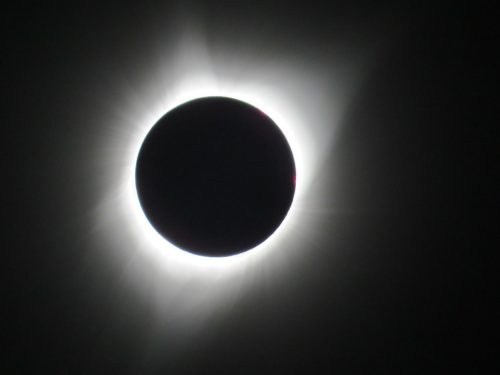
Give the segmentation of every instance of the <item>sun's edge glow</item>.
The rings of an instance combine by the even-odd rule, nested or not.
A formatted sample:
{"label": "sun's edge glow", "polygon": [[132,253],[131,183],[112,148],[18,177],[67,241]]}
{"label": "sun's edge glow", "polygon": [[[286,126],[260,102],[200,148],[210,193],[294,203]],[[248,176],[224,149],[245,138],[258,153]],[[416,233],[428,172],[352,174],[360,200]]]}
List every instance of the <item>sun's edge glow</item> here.
{"label": "sun's edge glow", "polygon": [[[271,96],[264,98],[262,94],[257,95],[251,91],[211,89],[200,90],[198,85],[198,90],[189,94],[185,92],[174,99],[165,98],[164,105],[158,106],[138,128],[135,134],[135,141],[131,146],[129,165],[126,180],[126,189],[127,203],[133,215],[135,231],[143,240],[142,247],[147,247],[155,252],[157,256],[166,257],[170,261],[179,262],[187,266],[225,268],[240,264],[258,260],[280,244],[297,221],[297,215],[296,204],[303,194],[304,180],[301,180],[306,165],[305,154],[298,141],[297,136],[292,130],[297,127],[292,120],[293,116],[288,115],[284,105],[273,105],[273,101]],[[296,173],[297,178],[294,197],[288,212],[281,224],[265,241],[251,249],[235,255],[222,257],[209,257],[190,253],[175,246],[157,232],[146,217],[139,201],[136,188],[135,173],[137,158],[144,139],[151,129],[164,114],[182,104],[195,99],[214,96],[231,98],[245,102],[261,110],[274,121],[283,133],[289,144],[295,161]]]}

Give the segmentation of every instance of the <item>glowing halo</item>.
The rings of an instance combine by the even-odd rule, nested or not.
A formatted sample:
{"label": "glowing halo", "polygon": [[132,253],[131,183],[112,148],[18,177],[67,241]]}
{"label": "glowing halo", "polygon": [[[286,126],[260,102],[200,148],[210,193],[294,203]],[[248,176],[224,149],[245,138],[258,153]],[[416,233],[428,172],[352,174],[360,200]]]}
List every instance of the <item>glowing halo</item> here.
{"label": "glowing halo", "polygon": [[[305,153],[293,131],[291,126],[286,124],[294,123],[283,112],[275,108],[267,101],[263,100],[262,96],[252,95],[248,92],[244,93],[225,92],[221,89],[207,88],[203,90],[204,94],[200,96],[190,96],[184,95],[171,101],[164,109],[157,113],[154,120],[137,129],[135,136],[136,141],[131,150],[129,170],[128,175],[125,179],[128,204],[133,215],[136,228],[140,228],[141,235],[147,238],[151,246],[159,251],[164,251],[166,256],[186,264],[212,266],[219,268],[223,266],[233,265],[246,260],[253,256],[255,252],[265,252],[274,247],[278,246],[292,226],[293,221],[298,220],[294,202],[303,194],[301,178],[305,162],[304,158]],[[265,112],[282,130],[290,145],[295,159],[297,173],[296,196],[292,202],[289,212],[277,230],[265,241],[252,249],[243,253],[227,257],[212,258],[192,254],[176,247],[164,238],[151,226],[140,205],[135,182],[135,172],[136,162],[142,142],[151,129],[164,114],[184,103],[196,99],[209,96],[226,97],[243,101]]]}
{"label": "glowing halo", "polygon": [[[177,269],[184,269],[188,272],[202,269],[235,270],[240,265],[250,262],[258,262],[269,255],[272,250],[287,245],[287,237],[293,229],[300,226],[300,206],[304,199],[317,171],[318,156],[321,149],[313,149],[320,144],[314,137],[304,118],[308,114],[302,112],[296,102],[287,100],[286,87],[263,85],[259,87],[258,80],[243,81],[236,85],[232,81],[225,82],[221,80],[207,79],[208,73],[199,75],[191,74],[188,79],[179,79],[177,85],[168,89],[161,98],[148,98],[149,108],[143,108],[142,114],[138,112],[133,116],[135,120],[126,132],[126,148],[123,137],[119,139],[121,144],[113,148],[125,150],[124,167],[118,189],[121,193],[117,195],[115,189],[114,197],[119,197],[122,213],[126,215],[127,229],[141,249],[153,257],[156,263],[175,264]],[[297,180],[295,194],[290,210],[282,223],[269,239],[249,251],[231,257],[213,258],[190,254],[172,245],[156,232],[145,216],[139,203],[135,185],[135,171],[136,161],[142,142],[154,124],[166,113],[185,102],[198,98],[209,96],[228,97],[243,101],[263,111],[280,127],[291,147],[295,160]]]}
{"label": "glowing halo", "polygon": [[[154,292],[155,311],[161,316],[170,316],[182,330],[182,321],[191,326],[207,318],[210,311],[216,310],[240,297],[245,290],[256,288],[266,282],[290,277],[291,268],[298,265],[302,257],[314,251],[319,229],[316,225],[322,218],[312,206],[329,199],[330,191],[320,178],[334,139],[340,117],[346,104],[345,92],[352,90],[351,83],[332,87],[335,77],[325,76],[319,68],[304,72],[309,60],[305,58],[255,62],[250,62],[239,56],[209,53],[202,38],[191,35],[187,38],[181,35],[177,46],[161,57],[160,61],[144,66],[134,82],[127,82],[122,75],[113,78],[120,85],[103,98],[105,111],[98,114],[101,126],[92,154],[100,169],[93,172],[100,182],[99,202],[93,217],[93,246],[99,249],[98,256],[103,257],[110,266],[121,270],[121,279],[142,298]],[[135,172],[136,160],[143,141],[150,130],[163,115],[181,104],[194,99],[208,96],[230,97],[245,102],[261,110],[275,122],[284,134],[293,152],[297,178],[294,198],[288,214],[275,232],[265,241],[251,250],[229,257],[213,258],[194,255],[175,247],[156,232],[145,216],[140,205],[135,186]],[[241,74],[241,65],[247,68]]]}

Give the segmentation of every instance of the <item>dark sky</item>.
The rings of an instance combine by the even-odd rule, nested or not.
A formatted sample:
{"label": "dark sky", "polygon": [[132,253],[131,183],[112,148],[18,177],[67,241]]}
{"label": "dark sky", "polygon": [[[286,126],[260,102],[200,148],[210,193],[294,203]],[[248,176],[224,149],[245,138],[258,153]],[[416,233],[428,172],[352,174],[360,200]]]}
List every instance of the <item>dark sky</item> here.
{"label": "dark sky", "polygon": [[[467,369],[474,373],[498,352],[486,323],[494,294],[490,293],[479,239],[473,240],[466,213],[470,205],[464,171],[480,168],[471,161],[470,120],[466,104],[472,91],[463,83],[467,78],[484,78],[488,67],[471,70],[465,65],[477,56],[470,8],[458,1],[451,7],[408,2],[359,4],[268,2],[206,2],[145,5],[138,1],[132,6],[22,5],[2,13],[3,168],[5,248],[2,275],[3,345],[1,367],[7,373],[94,374],[98,373],[141,374],[268,374],[447,373]],[[139,92],[157,80],[148,68],[175,51],[184,24],[195,25],[214,61],[242,59],[248,63],[236,67],[241,77],[251,76],[253,71],[279,65],[284,87],[313,76],[321,85],[316,93],[309,84],[298,97],[309,97],[313,108],[335,107],[341,99],[343,111],[335,120],[317,111],[307,118],[312,129],[319,118],[326,135],[335,126],[335,138],[323,152],[310,187],[305,191],[303,223],[296,228],[304,240],[288,255],[285,247],[264,276],[249,267],[236,277],[241,288],[229,300],[212,291],[203,300],[204,289],[188,279],[175,285],[141,282],[150,271],[137,254],[119,262],[117,255],[129,244],[110,239],[95,214],[121,168],[102,149],[113,155],[124,150],[112,147],[125,134],[103,124],[135,116],[134,102],[127,99],[130,92]],[[105,210],[111,221],[119,222],[127,211],[111,203]],[[161,310],[156,302],[162,290],[177,297],[163,300]],[[215,67],[219,76],[236,73],[224,65]]]}

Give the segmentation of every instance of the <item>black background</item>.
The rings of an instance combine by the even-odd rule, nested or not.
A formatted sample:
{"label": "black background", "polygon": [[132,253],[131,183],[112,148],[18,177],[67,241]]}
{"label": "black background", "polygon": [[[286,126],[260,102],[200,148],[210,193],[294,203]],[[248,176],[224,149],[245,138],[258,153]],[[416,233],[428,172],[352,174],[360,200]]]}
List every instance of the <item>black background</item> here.
{"label": "black background", "polygon": [[[476,118],[469,114],[471,97],[477,94],[492,65],[482,61],[477,46],[475,10],[460,2],[424,5],[420,2],[359,4],[267,2],[215,2],[151,5],[138,3],[131,5],[24,4],[2,12],[2,91],[3,195],[4,237],[2,271],[2,311],[8,314],[2,321],[2,364],[7,373],[91,374],[96,373],[160,373],[183,374],[220,373],[310,373],[446,373],[466,369],[476,374],[498,352],[490,322],[492,301],[497,299],[486,268],[487,256],[480,250],[489,231],[471,233],[476,214],[468,209],[488,199],[483,194],[470,199],[468,172],[481,172],[482,166],[471,161],[477,154]],[[336,69],[330,61],[365,48],[377,52],[376,64],[362,80],[349,104],[336,142],[316,179],[326,185],[337,207],[329,209],[329,196],[316,197],[323,208],[319,213],[309,256],[284,283],[270,283],[266,289],[247,293],[223,313],[223,323],[195,334],[190,340],[164,339],[165,356],[151,360],[144,354],[150,328],[148,299],[127,300],[127,291],[119,281],[119,270],[89,262],[93,251],[81,243],[88,227],[88,207],[93,206],[102,189],[87,160],[96,109],[89,86],[108,94],[119,94],[118,77],[138,77],[150,56],[142,52],[163,37],[167,45],[176,39],[175,33],[161,33],[187,14],[200,21],[212,48],[222,41],[238,50],[250,42],[275,55],[301,56],[304,69]],[[107,329],[122,307],[120,331]],[[470,79],[482,82],[474,87],[464,83]],[[175,345],[176,356],[168,354]]]}

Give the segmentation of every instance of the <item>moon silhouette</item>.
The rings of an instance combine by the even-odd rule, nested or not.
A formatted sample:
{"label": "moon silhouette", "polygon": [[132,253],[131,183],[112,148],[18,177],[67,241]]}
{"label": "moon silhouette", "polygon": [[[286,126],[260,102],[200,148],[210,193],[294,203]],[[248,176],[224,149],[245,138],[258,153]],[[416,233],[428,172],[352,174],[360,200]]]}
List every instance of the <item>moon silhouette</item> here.
{"label": "moon silhouette", "polygon": [[138,155],[135,173],[138,198],[145,215],[156,231],[168,241],[181,249],[196,255],[212,257],[222,257],[234,255],[252,249],[270,237],[280,225],[290,209],[295,191],[295,164],[291,149],[283,133],[270,117],[250,104],[232,98],[220,97],[204,97],[187,102],[166,113],[152,128],[144,139]]}

